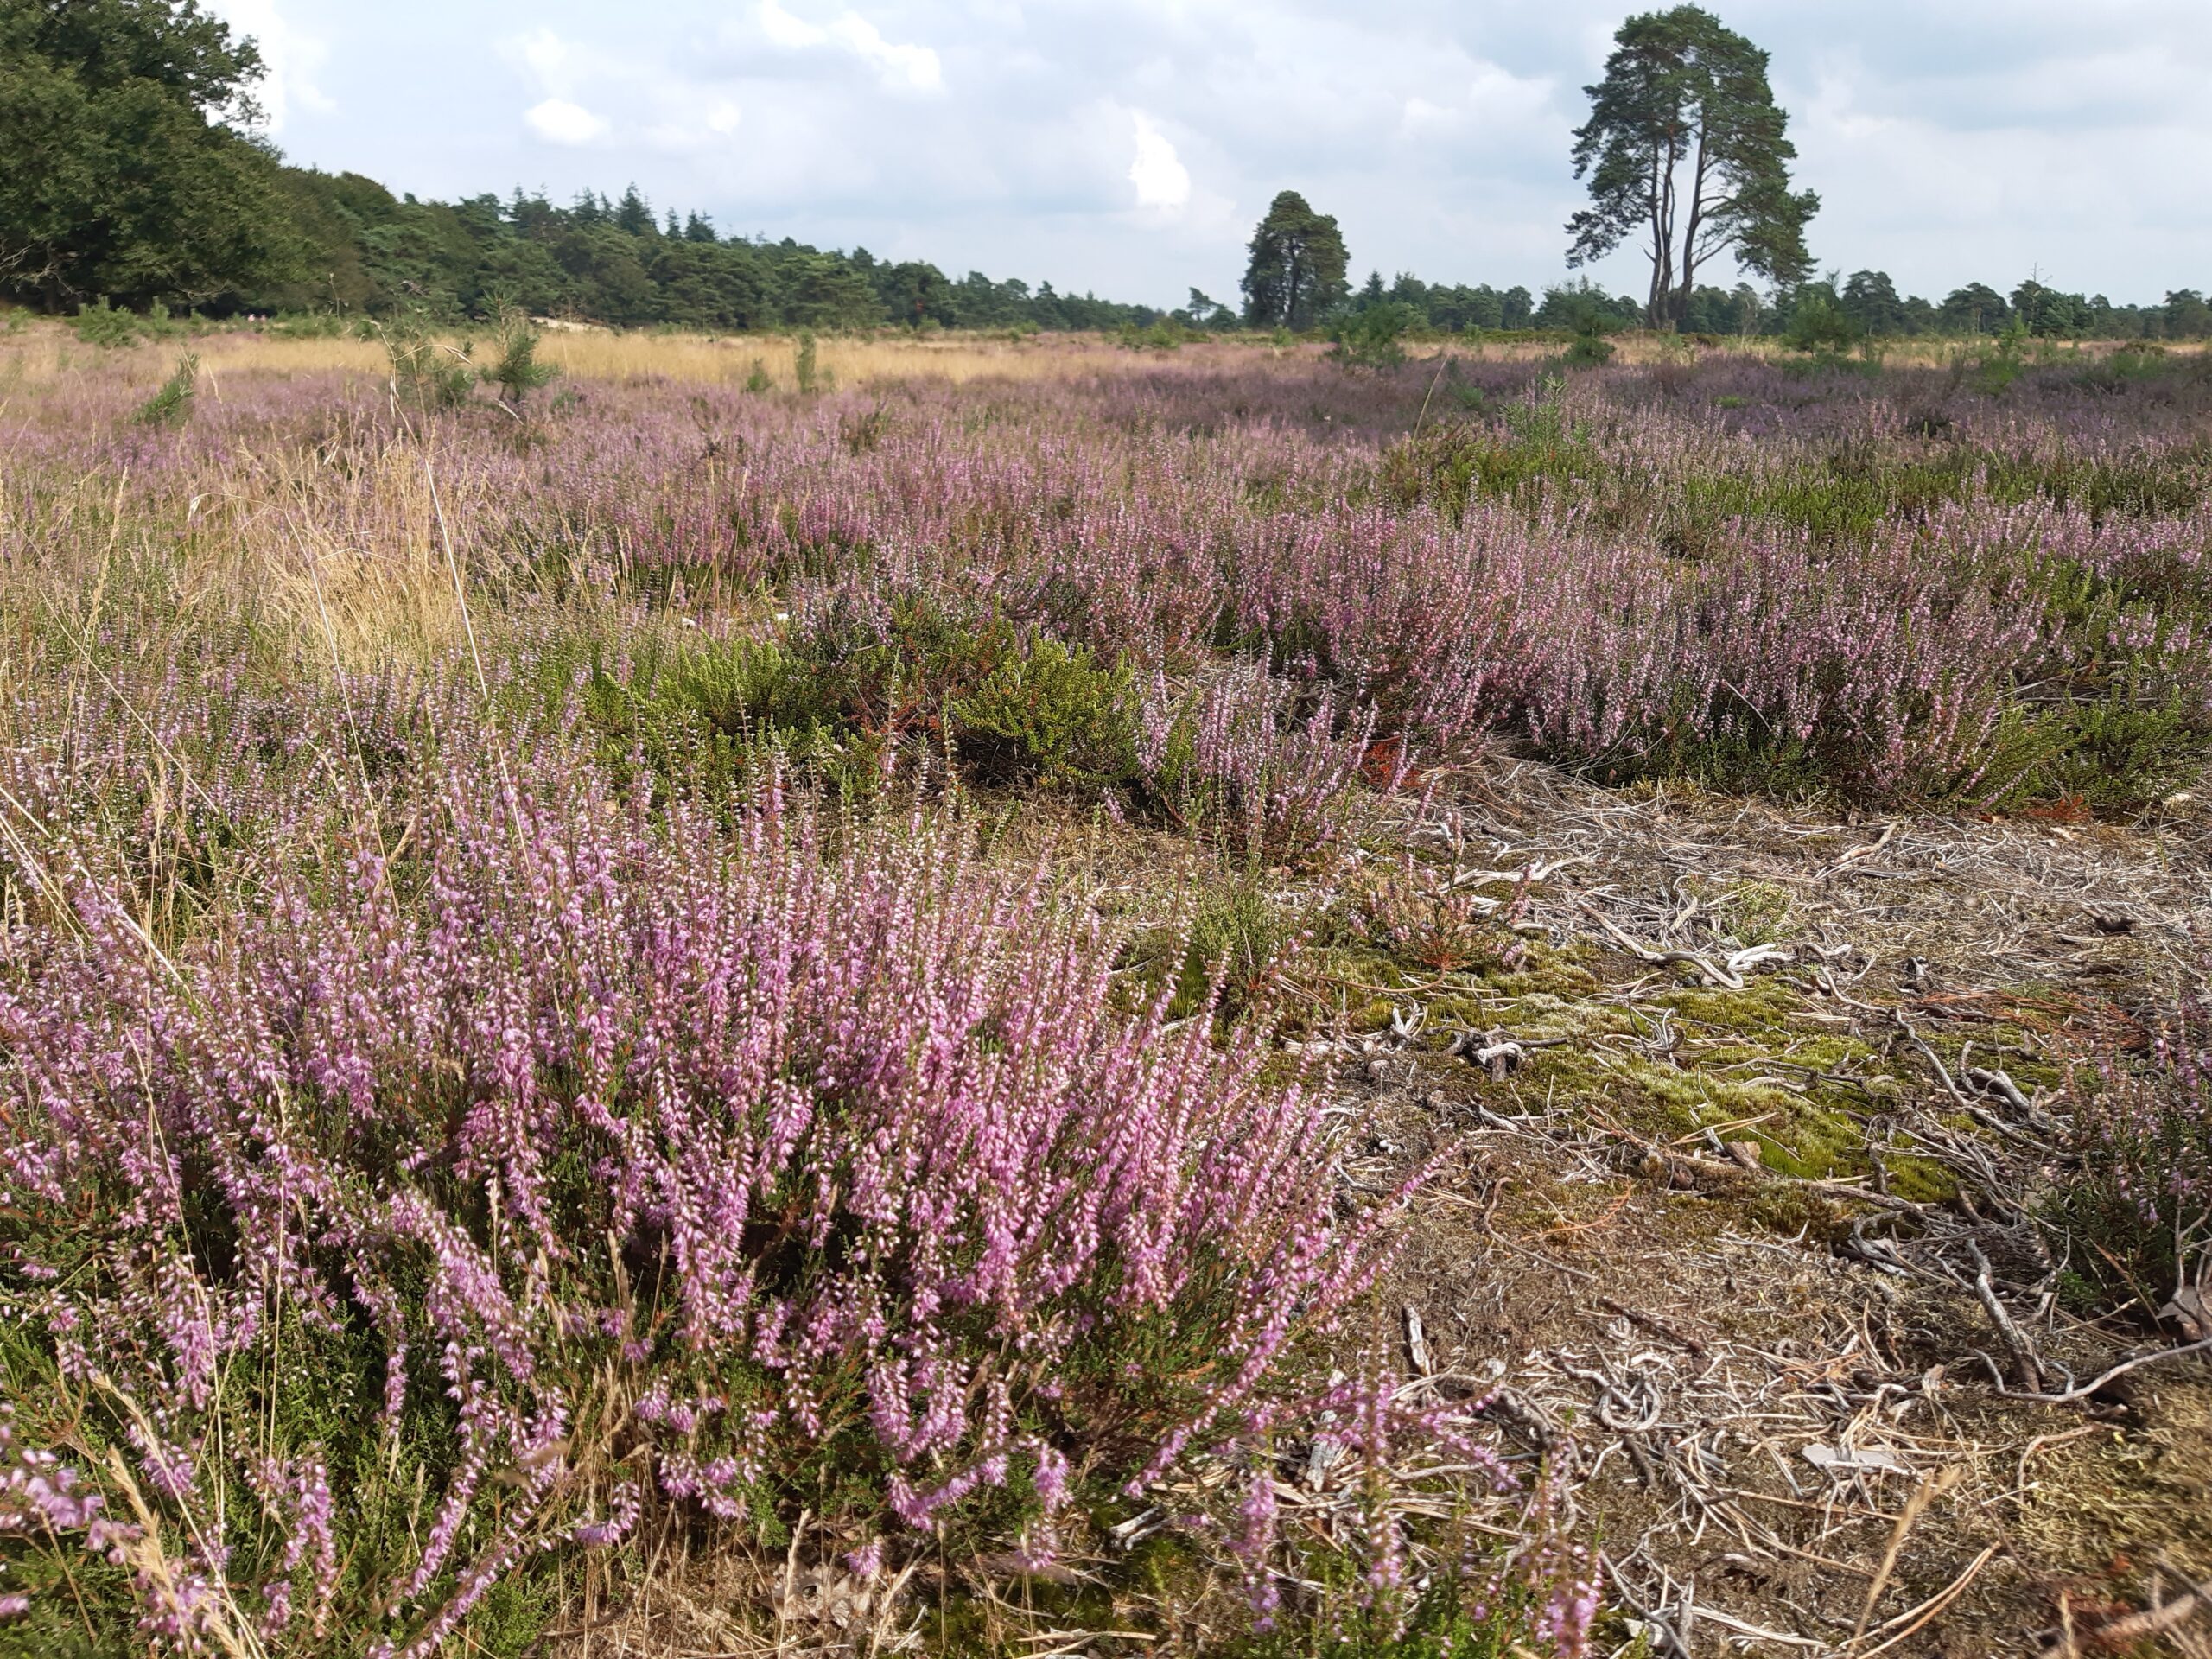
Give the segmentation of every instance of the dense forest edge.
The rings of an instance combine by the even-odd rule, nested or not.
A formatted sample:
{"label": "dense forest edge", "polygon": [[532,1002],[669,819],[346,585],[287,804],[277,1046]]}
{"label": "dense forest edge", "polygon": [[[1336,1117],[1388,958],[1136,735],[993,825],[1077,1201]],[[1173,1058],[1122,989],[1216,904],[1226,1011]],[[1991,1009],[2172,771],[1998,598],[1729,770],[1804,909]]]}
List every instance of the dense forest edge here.
{"label": "dense forest edge", "polygon": [[[956,278],[933,263],[722,232],[706,214],[657,208],[634,185],[616,199],[588,190],[565,207],[522,190],[443,202],[395,194],[370,176],[290,166],[264,133],[253,91],[264,69],[256,44],[199,10],[105,0],[60,7],[0,0],[0,146],[15,162],[0,179],[0,299],[52,314],[197,312],[211,319],[279,315],[359,320],[410,311],[435,321],[478,321],[505,309],[621,327],[728,332],[902,328],[1037,331],[1255,327],[1371,338],[1535,328],[1598,335],[1642,327],[1652,306],[1580,278],[1548,287],[1430,283],[1409,273],[1349,283],[1336,223],[1286,191],[1256,231],[1241,307],[1192,289],[1183,307],[1126,303],[973,270]],[[1782,336],[1818,350],[1912,335],[2161,340],[2212,336],[2212,306],[2197,289],[2176,289],[2155,305],[2063,292],[2031,277],[2006,291],[1972,281],[1936,302],[1903,294],[1884,271],[1814,274],[1799,241],[1765,289],[1683,282],[1663,325],[1684,334]],[[1319,235],[1326,280],[1272,315],[1268,267],[1289,204],[1293,235]]]}

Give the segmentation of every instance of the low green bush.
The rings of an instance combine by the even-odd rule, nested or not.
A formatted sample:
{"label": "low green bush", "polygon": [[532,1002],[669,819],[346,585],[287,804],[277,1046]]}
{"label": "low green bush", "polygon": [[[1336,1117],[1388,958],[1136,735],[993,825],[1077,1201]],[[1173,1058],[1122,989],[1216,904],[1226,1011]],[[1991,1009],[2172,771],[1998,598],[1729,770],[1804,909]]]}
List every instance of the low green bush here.
{"label": "low green bush", "polygon": [[1032,635],[1000,659],[976,685],[950,704],[950,726],[959,754],[985,781],[1104,785],[1125,781],[1136,771],[1129,669],[1101,665],[1084,646],[1070,647],[1048,636]]}

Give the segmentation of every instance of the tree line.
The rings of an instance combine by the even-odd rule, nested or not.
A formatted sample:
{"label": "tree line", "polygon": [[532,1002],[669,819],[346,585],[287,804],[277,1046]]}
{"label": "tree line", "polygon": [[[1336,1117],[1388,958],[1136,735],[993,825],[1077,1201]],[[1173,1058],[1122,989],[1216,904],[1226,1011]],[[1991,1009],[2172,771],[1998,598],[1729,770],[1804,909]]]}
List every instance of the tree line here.
{"label": "tree line", "polygon": [[1161,311],[972,273],[955,280],[928,262],[878,260],[863,249],[825,251],[795,241],[724,237],[701,214],[658,218],[634,186],[617,200],[588,192],[566,207],[518,192],[447,203],[397,196],[372,178],[294,168],[254,131],[261,113],[252,94],[265,69],[257,48],[190,0],[0,0],[0,295],[61,313],[99,303],[200,308],[215,315],[281,311],[484,316],[501,304],[614,324],[725,330],[884,326],[1091,329],[1154,323]]}
{"label": "tree line", "polygon": [[413,306],[442,316],[479,315],[502,301],[538,315],[572,316],[621,327],[664,326],[726,333],[782,327],[861,328],[897,324],[917,327],[1096,329],[1153,323],[1160,311],[971,272],[956,280],[929,262],[880,260],[864,249],[825,251],[794,240],[724,237],[704,214],[656,213],[634,185],[616,200],[588,192],[566,207],[518,190],[505,200],[487,194],[451,204],[397,198],[367,177],[285,168],[283,180],[304,246],[295,273],[243,292],[239,302],[254,309],[381,312]]}
{"label": "tree line", "polygon": [[[56,312],[100,303],[207,310],[480,317],[504,306],[616,325],[735,331],[781,327],[1066,329],[1250,327],[1306,331],[1380,316],[1400,331],[1663,328],[1715,336],[1821,331],[1827,345],[1854,337],[2018,332],[2045,337],[2201,337],[2212,334],[2212,306],[2195,289],[2170,292],[2158,305],[2124,305],[2026,281],[2007,292],[1970,283],[1936,302],[1901,295],[1885,272],[1815,277],[1804,233],[1819,199],[1790,185],[1795,151],[1766,76],[1767,54],[1694,4],[1631,17],[1620,28],[1570,158],[1591,199],[1567,224],[1570,269],[1635,245],[1650,266],[1643,298],[1610,293],[1583,277],[1545,289],[1430,283],[1409,273],[1352,288],[1338,224],[1292,190],[1279,194],[1255,232],[1237,306],[1196,290],[1173,313],[970,272],[956,279],[931,264],[721,233],[701,213],[657,213],[634,185],[616,200],[589,191],[565,206],[518,191],[444,203],[396,195],[370,177],[293,168],[256,132],[259,52],[191,0],[0,0],[0,294]],[[1709,280],[1725,259],[1739,275],[1730,287]]]}

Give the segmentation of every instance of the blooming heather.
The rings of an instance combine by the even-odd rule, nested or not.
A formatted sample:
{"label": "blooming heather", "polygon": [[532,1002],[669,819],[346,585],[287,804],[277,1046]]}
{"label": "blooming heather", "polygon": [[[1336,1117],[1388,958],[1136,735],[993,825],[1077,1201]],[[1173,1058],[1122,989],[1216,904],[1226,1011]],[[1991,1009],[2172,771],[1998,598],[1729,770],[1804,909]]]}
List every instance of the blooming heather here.
{"label": "blooming heather", "polygon": [[[450,1449],[421,1463],[411,1544],[351,1596],[393,1609],[381,1651],[426,1654],[504,1572],[563,1539],[604,1545],[636,1523],[642,1497],[730,1520],[779,1508],[826,1465],[880,1496],[839,1517],[856,1537],[931,1532],[995,1493],[1021,1492],[1046,1541],[1075,1458],[1116,1443],[1131,1493],[1236,1437],[1250,1410],[1284,1396],[1287,1349],[1370,1282],[1388,1213],[1340,1211],[1325,1119],[1299,1089],[1263,1081],[1261,1039],[1166,1027],[1160,1001],[1123,1012],[1111,936],[1027,878],[977,866],[959,829],[917,821],[839,834],[767,786],[732,823],[681,798],[662,813],[614,795],[559,725],[512,748],[455,693],[417,710],[405,776],[372,799],[346,766],[283,769],[235,748],[194,786],[253,806],[208,897],[221,920],[158,944],[59,756],[100,755],[129,711],[95,697],[45,747],[10,756],[11,797],[55,814],[15,823],[11,877],[45,899],[10,935],[1,1008],[12,1317],[41,1331],[71,1388],[116,1402],[130,1470],[166,1525],[143,1583],[169,1598],[176,1631],[234,1605],[272,1641],[330,1623],[337,1511],[368,1510],[375,1454],[340,1466],[274,1413],[272,1371],[319,1353],[329,1365],[314,1416],[369,1410],[390,1437],[435,1420]],[[17,1481],[52,1528],[86,1532],[96,1511],[35,1452]],[[292,734],[303,747],[347,738],[335,705]]]}

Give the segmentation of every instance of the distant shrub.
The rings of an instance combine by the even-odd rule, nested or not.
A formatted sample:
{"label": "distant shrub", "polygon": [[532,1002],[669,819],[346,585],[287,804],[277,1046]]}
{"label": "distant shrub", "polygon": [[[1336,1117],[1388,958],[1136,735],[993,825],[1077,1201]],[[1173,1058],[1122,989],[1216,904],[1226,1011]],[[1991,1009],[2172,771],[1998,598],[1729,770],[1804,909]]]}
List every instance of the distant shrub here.
{"label": "distant shrub", "polygon": [[521,410],[530,392],[550,384],[560,373],[556,366],[538,362],[535,355],[542,337],[526,313],[512,304],[502,302],[493,309],[489,334],[494,357],[477,369],[478,376],[485,384],[498,386],[505,401],[512,408]]}
{"label": "distant shrub", "polygon": [[1827,284],[1815,283],[1801,290],[1791,308],[1783,339],[1791,351],[1834,361],[1860,341],[1863,330],[1838,302]]}
{"label": "distant shrub", "polygon": [[2031,342],[2027,326],[2016,315],[1987,347],[1963,346],[1955,348],[1975,390],[1992,397],[2003,396],[2028,367],[2027,353]]}
{"label": "distant shrub", "polygon": [[1330,332],[1333,342],[1329,357],[1346,367],[1378,371],[1396,368],[1405,362],[1404,339],[1420,321],[1420,315],[1411,306],[1397,302],[1385,302],[1363,308],[1338,321]]}
{"label": "distant shrub", "polygon": [[749,394],[758,395],[772,390],[774,383],[761,359],[757,357],[753,359],[750,370],[743,385],[743,390]]}
{"label": "distant shrub", "polygon": [[143,320],[127,309],[112,308],[107,296],[102,295],[94,305],[80,305],[70,325],[78,338],[85,343],[112,350],[134,344],[146,329]]}
{"label": "distant shrub", "polygon": [[1611,361],[1616,351],[1613,344],[1604,337],[1594,320],[1586,319],[1584,326],[1578,327],[1562,359],[1570,365],[1583,367],[1599,366]]}
{"label": "distant shrub", "polygon": [[334,311],[313,311],[298,313],[276,317],[265,325],[265,332],[277,338],[304,339],[335,339],[358,332],[359,320],[351,321]]}
{"label": "distant shrub", "polygon": [[794,363],[794,382],[801,394],[812,394],[817,388],[818,378],[817,340],[814,333],[810,329],[801,331],[798,338]]}
{"label": "distant shrub", "polygon": [[387,356],[391,391],[397,400],[422,413],[452,408],[467,402],[478,377],[469,343],[449,345],[426,311],[417,308],[385,319],[378,327]]}
{"label": "distant shrub", "polygon": [[1189,328],[1172,318],[1161,318],[1141,327],[1134,323],[1124,323],[1116,334],[1116,342],[1124,348],[1133,350],[1177,351],[1185,343],[1203,341],[1207,336],[1201,331]]}

